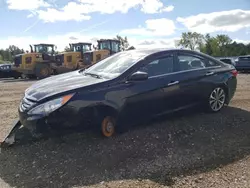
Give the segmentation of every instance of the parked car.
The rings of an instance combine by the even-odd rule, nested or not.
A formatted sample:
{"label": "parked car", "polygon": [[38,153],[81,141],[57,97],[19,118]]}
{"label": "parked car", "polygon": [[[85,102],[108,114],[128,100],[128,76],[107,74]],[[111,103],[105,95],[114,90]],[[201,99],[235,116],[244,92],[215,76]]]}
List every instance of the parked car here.
{"label": "parked car", "polygon": [[235,61],[236,65],[235,66],[238,71],[250,71],[250,56],[242,56],[238,57]]}
{"label": "parked car", "polygon": [[234,66],[225,64],[212,57],[202,53],[188,50],[178,49],[169,50],[163,49],[135,50],[120,52],[105,59],[85,70],[79,70],[47,78],[37,82],[27,89],[18,109],[19,111],[20,124],[27,128],[35,135],[43,134],[50,130],[55,130],[75,126],[92,126],[101,132],[106,137],[112,137],[116,131],[124,130],[127,126],[137,124],[146,118],[150,118],[178,110],[202,104],[208,111],[217,112],[230,102],[235,92],[237,84],[237,72]]}
{"label": "parked car", "polygon": [[218,59],[221,61],[228,64],[235,66],[236,65],[232,58],[220,58],[222,59]]}
{"label": "parked car", "polygon": [[21,75],[21,74],[13,70],[12,69],[12,65],[10,64],[0,64],[0,78],[6,78],[15,77],[13,78],[17,79],[22,76]]}

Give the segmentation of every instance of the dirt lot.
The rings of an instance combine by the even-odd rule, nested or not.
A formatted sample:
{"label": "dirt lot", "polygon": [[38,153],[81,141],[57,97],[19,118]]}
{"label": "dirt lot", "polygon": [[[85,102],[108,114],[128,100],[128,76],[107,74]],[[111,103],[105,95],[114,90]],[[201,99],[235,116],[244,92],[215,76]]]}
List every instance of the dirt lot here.
{"label": "dirt lot", "polygon": [[[143,125],[123,134],[111,139],[105,139],[93,133],[81,133],[64,136],[62,142],[54,139],[21,145],[3,151],[0,155],[0,187],[23,187],[27,188],[52,187],[78,188],[83,187],[156,187],[210,187],[223,188],[227,187],[238,188],[250,187],[250,87],[250,75],[239,75],[237,92],[229,107],[216,114],[209,114],[193,111],[177,114],[173,117],[165,117],[147,126]],[[24,91],[32,82],[28,81],[22,81],[0,80],[0,139],[4,136],[13,121],[17,116],[17,107]]]}

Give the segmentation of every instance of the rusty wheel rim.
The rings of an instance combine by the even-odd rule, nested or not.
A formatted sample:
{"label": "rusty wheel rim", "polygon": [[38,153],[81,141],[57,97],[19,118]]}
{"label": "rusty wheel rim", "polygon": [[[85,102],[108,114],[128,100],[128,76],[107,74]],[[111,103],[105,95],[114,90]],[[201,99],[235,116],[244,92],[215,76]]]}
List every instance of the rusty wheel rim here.
{"label": "rusty wheel rim", "polygon": [[109,117],[105,117],[102,122],[102,133],[105,137],[109,137],[113,136],[113,135],[115,131],[115,122],[113,118],[108,116]]}

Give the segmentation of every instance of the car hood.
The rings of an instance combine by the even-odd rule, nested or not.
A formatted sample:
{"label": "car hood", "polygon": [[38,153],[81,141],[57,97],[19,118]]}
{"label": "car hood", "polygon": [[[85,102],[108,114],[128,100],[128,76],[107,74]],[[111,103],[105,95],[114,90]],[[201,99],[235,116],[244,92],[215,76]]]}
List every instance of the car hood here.
{"label": "car hood", "polygon": [[37,82],[29,87],[25,92],[26,97],[35,101],[39,101],[51,96],[61,93],[65,92],[79,88],[91,85],[98,83],[107,81],[107,79],[99,79],[88,75],[84,75],[81,71],[79,74],[79,69],[78,71],[74,71],[72,72],[50,77]]}

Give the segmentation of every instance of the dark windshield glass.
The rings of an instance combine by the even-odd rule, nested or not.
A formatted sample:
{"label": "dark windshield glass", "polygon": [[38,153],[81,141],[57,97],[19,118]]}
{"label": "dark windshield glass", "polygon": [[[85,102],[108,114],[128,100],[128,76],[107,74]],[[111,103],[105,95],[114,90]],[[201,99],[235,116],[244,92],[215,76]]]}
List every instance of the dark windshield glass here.
{"label": "dark windshield glass", "polygon": [[111,49],[110,42],[108,41],[104,41],[100,43],[100,49]]}
{"label": "dark windshield glass", "polygon": [[97,74],[104,77],[113,78],[118,76],[125,72],[126,70],[135,64],[137,60],[145,56],[147,54],[143,53],[129,51],[125,51],[127,52],[121,52],[111,56],[101,61],[87,69],[86,72],[93,73]]}
{"label": "dark windshield glass", "polygon": [[50,54],[53,53],[53,47],[51,46],[39,45],[35,45],[35,52],[40,53],[46,53]]}

